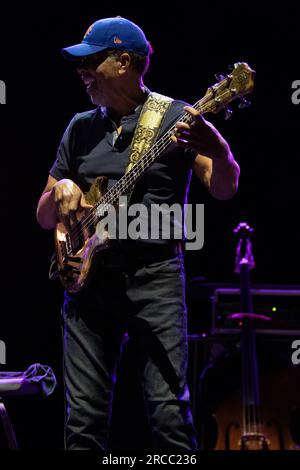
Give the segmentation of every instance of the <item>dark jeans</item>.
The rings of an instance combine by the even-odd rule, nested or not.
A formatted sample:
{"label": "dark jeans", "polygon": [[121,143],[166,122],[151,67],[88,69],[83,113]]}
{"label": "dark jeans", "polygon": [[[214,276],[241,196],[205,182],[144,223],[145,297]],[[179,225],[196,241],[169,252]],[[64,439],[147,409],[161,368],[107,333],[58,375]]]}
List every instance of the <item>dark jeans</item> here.
{"label": "dark jeans", "polygon": [[63,311],[64,325],[64,357],[67,406],[66,427],[66,449],[95,449],[106,452],[109,430],[113,392],[116,376],[116,367],[119,358],[124,332],[128,333],[136,348],[149,421],[157,449],[185,451],[197,449],[186,380],[187,358],[187,330],[185,296],[185,275],[182,255],[142,266],[123,269],[107,268],[100,268],[94,277],[92,283],[79,294],[73,295],[66,294]]}

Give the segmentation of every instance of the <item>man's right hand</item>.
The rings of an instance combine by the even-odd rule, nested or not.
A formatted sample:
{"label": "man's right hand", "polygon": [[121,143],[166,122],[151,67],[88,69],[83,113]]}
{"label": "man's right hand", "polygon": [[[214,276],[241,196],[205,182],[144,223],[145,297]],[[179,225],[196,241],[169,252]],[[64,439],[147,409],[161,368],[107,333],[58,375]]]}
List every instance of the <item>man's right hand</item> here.
{"label": "man's right hand", "polygon": [[37,219],[40,225],[45,229],[53,229],[58,222],[62,222],[67,230],[69,231],[73,222],[82,217],[86,211],[92,208],[92,206],[86,203],[85,197],[81,190],[72,180],[68,179],[57,180],[50,175],[49,176],[46,186],[39,200],[37,210]]}
{"label": "man's right hand", "polygon": [[70,179],[62,179],[55,183],[52,189],[54,195],[54,199],[57,209],[57,214],[59,221],[63,223],[67,230],[69,230],[73,222],[74,222],[86,211],[93,207],[88,204],[85,199],[84,195],[80,188]]}

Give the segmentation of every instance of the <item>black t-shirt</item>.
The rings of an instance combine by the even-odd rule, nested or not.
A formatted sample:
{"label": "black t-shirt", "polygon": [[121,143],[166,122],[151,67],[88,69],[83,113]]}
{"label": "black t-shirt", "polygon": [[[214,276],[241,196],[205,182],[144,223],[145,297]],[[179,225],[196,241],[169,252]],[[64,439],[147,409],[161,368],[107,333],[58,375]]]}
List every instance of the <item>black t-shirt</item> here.
{"label": "black t-shirt", "polygon": [[[56,160],[50,171],[50,175],[57,180],[65,178],[73,180],[85,193],[96,177],[101,175],[109,177],[108,190],[124,175],[129,158],[130,146],[142,106],[141,105],[128,115],[121,118],[122,132],[117,136],[115,124],[109,116],[105,108],[99,107],[93,110],[76,114],[66,129],[58,149]],[[175,204],[185,205],[195,153],[172,145],[145,173],[136,184],[136,185],[129,203],[143,203],[149,210],[149,216],[151,206],[165,204],[171,206]],[[173,100],[164,118],[158,138],[164,134],[173,124],[177,122],[184,111],[183,107],[187,104],[181,101]],[[163,236],[160,229],[158,240],[150,240],[150,243],[167,243],[167,240],[162,240]],[[172,213],[170,222],[174,223]],[[151,224],[149,220],[149,237]]]}

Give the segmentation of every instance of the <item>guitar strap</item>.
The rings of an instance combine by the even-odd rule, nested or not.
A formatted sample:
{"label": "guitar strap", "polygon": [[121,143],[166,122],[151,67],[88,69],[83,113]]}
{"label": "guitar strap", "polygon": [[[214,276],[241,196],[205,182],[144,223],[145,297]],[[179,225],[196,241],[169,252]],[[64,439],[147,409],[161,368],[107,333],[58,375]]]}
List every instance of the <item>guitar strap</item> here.
{"label": "guitar strap", "polygon": [[[128,173],[142,156],[149,150],[154,143],[157,137],[165,115],[173,100],[166,96],[154,92],[150,92],[142,108],[132,141],[129,157],[129,161],[126,168],[125,173]],[[133,189],[127,195],[129,200],[130,199]]]}

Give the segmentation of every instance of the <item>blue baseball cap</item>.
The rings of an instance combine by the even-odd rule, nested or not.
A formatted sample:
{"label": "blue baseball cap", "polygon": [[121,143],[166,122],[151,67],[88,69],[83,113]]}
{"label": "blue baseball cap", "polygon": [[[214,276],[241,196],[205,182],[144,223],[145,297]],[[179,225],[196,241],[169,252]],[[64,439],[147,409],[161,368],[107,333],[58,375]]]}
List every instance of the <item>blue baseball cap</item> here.
{"label": "blue baseball cap", "polygon": [[68,47],[62,49],[62,53],[65,58],[73,60],[80,57],[89,55],[108,49],[118,49],[136,53],[144,56],[148,55],[150,48],[149,43],[140,27],[127,19],[117,16],[119,17],[108,18],[102,19],[95,22],[89,27],[85,34],[81,43],[79,44]]}

